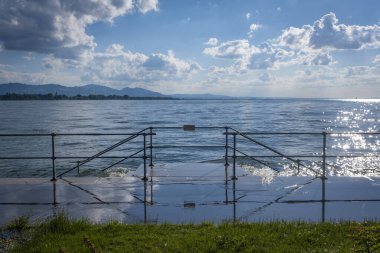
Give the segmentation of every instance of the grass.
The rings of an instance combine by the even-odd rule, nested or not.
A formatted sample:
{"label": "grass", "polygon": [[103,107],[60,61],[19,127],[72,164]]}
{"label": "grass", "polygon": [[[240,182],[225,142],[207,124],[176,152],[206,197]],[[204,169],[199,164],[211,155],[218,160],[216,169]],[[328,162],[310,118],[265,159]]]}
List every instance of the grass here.
{"label": "grass", "polygon": [[217,225],[206,223],[198,225],[191,224],[185,225],[164,224],[160,225],[122,224],[115,222],[110,222],[106,224],[92,224],[85,220],[70,220],[65,215],[61,214],[32,227],[22,225],[26,240],[24,240],[14,247],[11,252],[84,252],[88,253],[111,252],[380,252],[380,223],[351,223],[347,222],[337,223],[272,222],[268,223],[228,223]]}
{"label": "grass", "polygon": [[9,222],[6,226],[6,230],[14,230],[19,231],[26,230],[29,226],[29,217],[27,216],[21,216]]}

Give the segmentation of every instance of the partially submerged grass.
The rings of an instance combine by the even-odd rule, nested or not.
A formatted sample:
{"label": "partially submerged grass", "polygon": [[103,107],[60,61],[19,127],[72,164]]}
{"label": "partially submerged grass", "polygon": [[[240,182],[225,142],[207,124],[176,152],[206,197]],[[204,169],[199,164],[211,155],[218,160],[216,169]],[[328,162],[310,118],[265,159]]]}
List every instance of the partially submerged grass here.
{"label": "partially submerged grass", "polygon": [[29,230],[29,217],[27,216],[21,216],[13,220],[6,224],[4,228],[0,228],[0,252],[8,252],[10,248],[11,248],[18,243],[20,243],[23,239],[24,233],[28,228]]}
{"label": "partially submerged grass", "polygon": [[380,252],[380,223],[311,223],[297,222],[243,223],[226,223],[219,225],[207,223],[196,225],[192,224],[184,225],[164,224],[160,225],[128,224],[122,224],[115,222],[110,222],[106,224],[92,224],[85,220],[69,220],[64,214],[60,214],[29,229],[29,239],[14,247],[12,252],[90,252],[94,253],[103,252]]}
{"label": "partially submerged grass", "polygon": [[21,216],[17,218],[14,218],[16,219],[10,221],[10,222],[6,224],[5,229],[9,231],[12,230],[21,231],[27,229],[29,225],[29,217],[27,216]]}

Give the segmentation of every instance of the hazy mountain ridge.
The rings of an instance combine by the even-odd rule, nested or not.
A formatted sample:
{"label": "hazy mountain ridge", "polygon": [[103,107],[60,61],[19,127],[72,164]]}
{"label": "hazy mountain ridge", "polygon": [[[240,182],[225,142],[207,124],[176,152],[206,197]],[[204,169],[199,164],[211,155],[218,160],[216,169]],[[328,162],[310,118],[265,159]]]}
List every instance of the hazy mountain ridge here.
{"label": "hazy mountain ridge", "polygon": [[175,97],[173,98],[186,99],[211,99],[209,100],[216,99],[236,99],[236,97],[227,96],[223,95],[217,95],[208,93],[204,93],[202,94],[172,94],[169,96]]}
{"label": "hazy mountain ridge", "polygon": [[113,95],[122,96],[127,95],[131,97],[166,97],[166,95],[156,92],[141,88],[132,88],[126,87],[120,90],[100,85],[92,84],[81,86],[77,86],[69,87],[57,84],[50,84],[34,85],[19,83],[7,83],[5,84],[0,84],[0,95],[4,95],[8,93],[25,94],[48,94],[48,93],[61,95],[72,96],[80,95],[84,96],[93,95],[107,95],[105,96]]}
{"label": "hazy mountain ridge", "polygon": [[139,88],[132,88],[126,87],[122,89],[116,89],[101,85],[93,84],[89,84],[81,86],[74,86],[70,87],[57,84],[47,84],[35,85],[19,83],[7,83],[3,84],[0,84],[0,95],[4,95],[8,93],[23,94],[40,94],[42,95],[52,93],[50,94],[64,95],[72,97],[73,96],[82,95],[80,96],[98,95],[111,96],[111,95],[135,97],[157,97],[162,98],[166,97],[180,99],[236,99],[236,97],[227,96],[221,95],[216,95],[208,93],[200,94],[175,94],[167,95],[157,92],[152,91],[147,89]]}

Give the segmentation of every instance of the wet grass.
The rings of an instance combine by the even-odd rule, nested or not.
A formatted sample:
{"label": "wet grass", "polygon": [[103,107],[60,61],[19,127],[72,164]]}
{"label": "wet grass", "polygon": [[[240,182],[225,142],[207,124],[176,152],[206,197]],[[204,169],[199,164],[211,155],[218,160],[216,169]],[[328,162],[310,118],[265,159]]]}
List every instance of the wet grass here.
{"label": "wet grass", "polygon": [[363,223],[313,223],[295,222],[243,223],[226,223],[219,225],[208,223],[197,225],[184,225],[164,224],[160,225],[122,224],[115,222],[110,222],[106,224],[92,224],[85,220],[70,220],[65,215],[62,214],[31,227],[22,225],[25,239],[15,246],[11,252],[87,252],[97,253],[102,252],[380,252],[380,223],[367,222]]}

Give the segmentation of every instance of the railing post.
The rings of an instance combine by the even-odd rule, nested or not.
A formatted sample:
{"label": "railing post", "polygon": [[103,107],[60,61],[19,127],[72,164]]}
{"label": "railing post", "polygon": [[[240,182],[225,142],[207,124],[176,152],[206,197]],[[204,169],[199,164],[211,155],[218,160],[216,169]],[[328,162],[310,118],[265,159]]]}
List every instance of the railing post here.
{"label": "railing post", "polygon": [[56,188],[56,181],[54,181],[52,182],[53,186],[53,205],[56,206],[57,205],[57,201]]}
{"label": "railing post", "polygon": [[225,136],[226,134],[225,143],[225,166],[229,166],[228,159],[228,127],[225,127]]}
{"label": "railing post", "polygon": [[146,133],[143,133],[143,138],[144,138],[143,142],[144,148],[143,146],[143,151],[144,167],[144,175],[142,179],[142,180],[147,181],[148,179],[146,175],[147,166],[147,162],[146,159],[147,161],[146,150]]}
{"label": "railing post", "polygon": [[237,180],[236,173],[236,133],[233,133],[233,173],[232,180]]}
{"label": "railing post", "polygon": [[236,220],[236,182],[234,179],[232,182],[233,186],[232,184],[233,196],[233,221],[235,224]]}
{"label": "railing post", "polygon": [[144,181],[144,224],[148,223],[147,222],[147,183],[148,182]]}
{"label": "railing post", "polygon": [[325,220],[325,183],[326,178],[327,180],[326,173],[326,143],[327,133],[325,132],[323,132],[323,153],[322,170],[322,208],[322,222],[326,221]]}
{"label": "railing post", "polygon": [[301,173],[300,172],[300,161],[301,160],[297,159],[297,174]]}
{"label": "railing post", "polygon": [[321,133],[323,134],[323,153],[322,170],[322,178],[325,179],[326,179],[326,141],[327,133],[325,132]]}
{"label": "railing post", "polygon": [[52,177],[51,181],[56,181],[56,176],[55,159],[56,159],[55,154],[55,138],[56,134],[55,133],[51,133],[51,149],[52,155],[51,153],[52,165]]}
{"label": "railing post", "polygon": [[153,127],[150,127],[150,162],[149,166],[152,168],[154,166],[153,161],[153,142],[152,144],[153,136]]}
{"label": "railing post", "polygon": [[77,174],[80,174],[80,161],[77,161]]}

